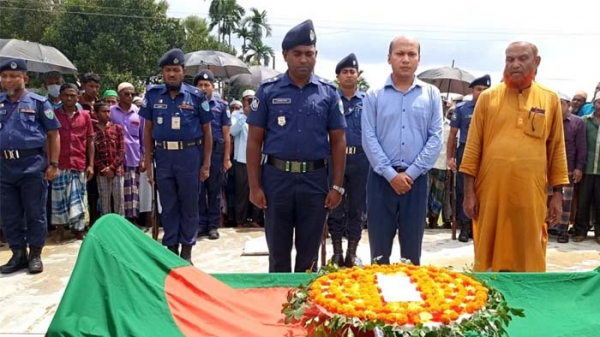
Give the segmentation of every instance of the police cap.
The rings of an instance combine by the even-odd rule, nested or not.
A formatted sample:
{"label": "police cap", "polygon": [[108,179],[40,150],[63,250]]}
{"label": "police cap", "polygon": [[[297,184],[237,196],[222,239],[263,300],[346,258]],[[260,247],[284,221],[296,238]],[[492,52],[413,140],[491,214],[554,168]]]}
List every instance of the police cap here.
{"label": "police cap", "polygon": [[491,80],[490,76],[486,74],[484,76],[477,78],[470,83],[469,88],[473,88],[473,87],[478,85],[485,86],[489,88],[491,85]]}
{"label": "police cap", "polygon": [[170,50],[163,55],[159,62],[159,67],[170,66],[175,65],[184,67],[185,59],[183,51],[177,48]]}
{"label": "police cap", "polygon": [[9,58],[2,61],[0,63],[0,72],[7,70],[18,71],[27,72],[27,63],[25,60],[16,58]]}
{"label": "police cap", "polygon": [[312,45],[316,45],[316,36],[312,20],[307,20],[292,28],[285,36],[282,42],[282,50],[288,50],[299,45],[304,45],[308,46]]}
{"label": "police cap", "polygon": [[193,79],[193,85],[195,86],[197,85],[199,81],[204,80],[214,83],[215,77],[214,79],[214,75],[212,71],[207,69],[204,69],[199,72]]}
{"label": "police cap", "polygon": [[358,62],[356,57],[354,53],[351,53],[340,61],[337,65],[335,70],[336,74],[340,73],[342,69],[347,68],[354,68],[358,70]]}

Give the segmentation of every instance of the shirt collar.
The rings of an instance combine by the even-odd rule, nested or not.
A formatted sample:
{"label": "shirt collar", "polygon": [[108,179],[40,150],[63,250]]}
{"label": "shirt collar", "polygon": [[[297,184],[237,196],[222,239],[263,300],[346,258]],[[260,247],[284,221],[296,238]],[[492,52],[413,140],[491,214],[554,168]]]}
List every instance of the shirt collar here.
{"label": "shirt collar", "polygon": [[[182,83],[179,90],[178,95],[181,94],[185,93],[186,89],[185,88],[185,83],[182,82]],[[162,92],[163,95],[168,94],[169,94],[169,91],[166,84],[165,84],[163,89]]]}
{"label": "shirt collar", "polygon": [[133,104],[132,103],[128,111],[124,111],[120,106],[121,105],[117,104],[114,107],[115,111],[116,110],[118,109],[121,112],[125,114],[132,113],[136,111],[135,105]]}
{"label": "shirt collar", "polygon": [[[289,75],[287,70],[282,76],[280,82],[282,85],[283,86],[293,85],[296,86],[292,81]],[[310,78],[308,84],[312,83],[313,84],[319,84],[319,78],[313,73]]]}
{"label": "shirt collar", "polygon": [[[419,87],[423,87],[426,83],[422,81],[415,76],[414,79],[413,83],[406,92],[408,93],[409,92],[414,88],[418,86]],[[390,87],[397,91],[399,91],[395,86],[393,81],[392,78],[392,74],[390,74],[385,83],[384,87]]]}
{"label": "shirt collar", "polygon": [[[359,90],[356,90],[352,97],[349,99],[352,100],[353,98],[357,98],[361,99],[364,98],[366,94],[363,92]],[[342,90],[338,88],[337,90],[340,97],[344,99],[346,99],[346,97],[344,95]]]}

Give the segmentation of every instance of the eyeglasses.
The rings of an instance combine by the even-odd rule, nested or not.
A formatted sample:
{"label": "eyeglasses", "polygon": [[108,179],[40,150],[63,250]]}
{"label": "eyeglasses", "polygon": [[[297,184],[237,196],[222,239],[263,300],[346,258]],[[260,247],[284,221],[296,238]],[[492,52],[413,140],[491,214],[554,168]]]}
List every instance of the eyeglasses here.
{"label": "eyeglasses", "polygon": [[123,96],[132,97],[136,96],[135,95],[134,93],[122,93]]}

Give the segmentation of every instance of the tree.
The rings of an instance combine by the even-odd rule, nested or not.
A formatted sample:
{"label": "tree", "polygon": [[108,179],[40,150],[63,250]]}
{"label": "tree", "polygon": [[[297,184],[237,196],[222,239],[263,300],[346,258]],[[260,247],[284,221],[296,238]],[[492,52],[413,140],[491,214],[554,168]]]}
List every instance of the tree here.
{"label": "tree", "polygon": [[364,78],[362,69],[359,72],[359,76],[358,80],[357,85],[358,90],[365,92],[370,88],[370,86],[365,78]]}
{"label": "tree", "polygon": [[271,26],[267,22],[267,13],[265,9],[261,12],[255,8],[250,8],[251,14],[248,18],[250,22],[250,28],[254,39],[262,39],[263,36],[270,37],[272,34],[272,30]]}
{"label": "tree", "polygon": [[235,30],[238,26],[238,24],[242,19],[245,13],[245,9],[238,4],[237,4],[236,0],[212,0],[209,9],[209,17],[211,20],[209,27],[212,31],[213,27],[217,27],[219,41],[223,43],[225,42],[225,38],[227,35],[229,44],[231,47],[231,34],[235,33]]}
{"label": "tree", "polygon": [[58,12],[56,9],[60,7],[63,1],[57,0],[21,0],[17,1],[11,0],[0,0],[0,38],[13,39],[11,38],[35,42],[39,42],[42,38],[45,30],[55,19]]}
{"label": "tree", "polygon": [[220,42],[211,35],[210,34],[210,30],[207,21],[196,16],[187,16],[181,23],[185,33],[185,41],[182,48],[185,52],[191,52],[201,50],[213,50],[225,52],[235,55],[235,50],[234,48]]}
{"label": "tree", "polygon": [[253,39],[248,47],[248,54],[246,57],[246,62],[252,62],[258,65],[262,64],[265,66],[269,66],[270,60],[274,58],[275,56],[273,48],[263,43],[261,39]]}
{"label": "tree", "polygon": [[185,32],[178,19],[168,18],[166,14],[168,7],[167,1],[138,0],[66,0],[58,11],[56,19],[48,27],[41,41],[62,51],[77,67],[80,73],[92,71],[101,75],[103,89],[114,89],[120,81],[127,80],[139,87],[151,76],[158,73],[158,60],[169,49],[182,46],[186,39]]}
{"label": "tree", "polygon": [[243,40],[242,49],[242,54],[244,54],[248,51],[247,43],[253,36],[252,32],[249,27],[250,19],[249,17],[244,17],[241,21],[238,26],[238,28],[234,31],[237,35],[237,37],[242,39]]}

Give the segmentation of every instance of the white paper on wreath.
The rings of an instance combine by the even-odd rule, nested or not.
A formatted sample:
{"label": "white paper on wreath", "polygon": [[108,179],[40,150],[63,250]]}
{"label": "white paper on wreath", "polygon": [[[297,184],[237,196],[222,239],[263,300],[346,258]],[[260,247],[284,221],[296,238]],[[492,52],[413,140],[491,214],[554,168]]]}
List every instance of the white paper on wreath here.
{"label": "white paper on wreath", "polygon": [[409,302],[413,301],[422,302],[421,293],[416,289],[416,285],[410,282],[410,277],[403,275],[388,275],[380,273],[376,273],[376,278],[378,285],[381,290],[381,294],[385,302]]}

